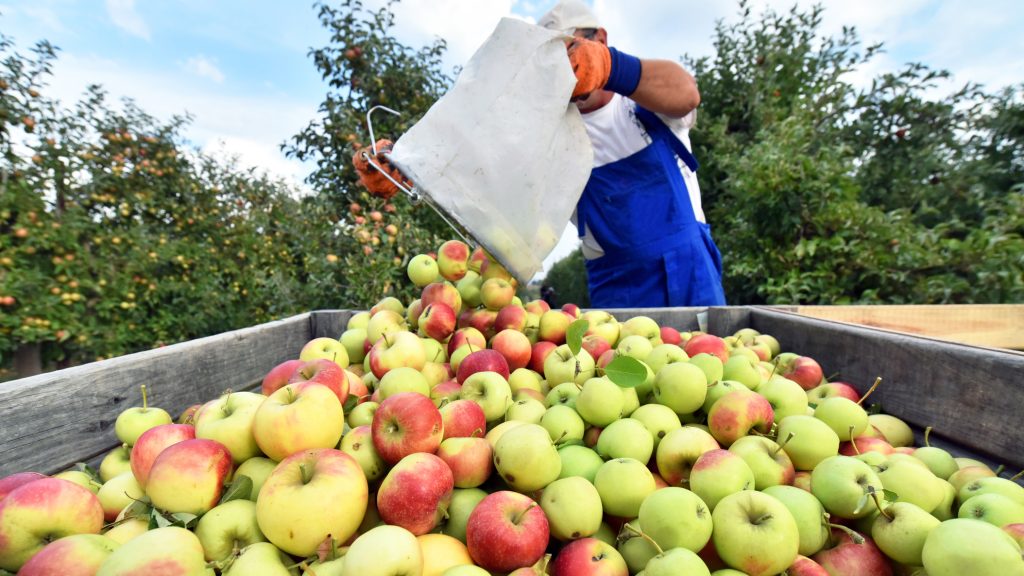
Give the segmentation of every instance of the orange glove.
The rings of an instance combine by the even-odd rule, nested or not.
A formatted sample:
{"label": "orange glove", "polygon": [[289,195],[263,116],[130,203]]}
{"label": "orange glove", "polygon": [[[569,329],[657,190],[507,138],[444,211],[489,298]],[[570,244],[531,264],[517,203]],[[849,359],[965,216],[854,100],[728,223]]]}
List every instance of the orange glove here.
{"label": "orange glove", "polygon": [[611,56],[607,46],[599,42],[582,38],[575,38],[567,47],[569,59],[578,82],[572,94],[573,99],[584,97],[595,90],[603,88],[607,82],[611,71]]}
{"label": "orange glove", "polygon": [[[382,173],[370,164],[366,156],[372,156],[372,148],[365,148],[356,151],[353,157],[353,164],[358,174],[360,183],[373,195],[386,199],[393,197],[400,189]],[[381,139],[376,142],[377,156],[373,159],[392,178],[410,188],[411,184],[389,160],[385,154],[391,152],[392,144],[391,140]]]}

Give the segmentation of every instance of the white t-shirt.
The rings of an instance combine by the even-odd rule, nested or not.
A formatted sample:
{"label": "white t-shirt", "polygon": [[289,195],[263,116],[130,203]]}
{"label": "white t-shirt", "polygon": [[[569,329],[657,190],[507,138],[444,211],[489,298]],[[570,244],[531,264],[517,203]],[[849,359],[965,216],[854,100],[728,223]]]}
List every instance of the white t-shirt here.
{"label": "white t-shirt", "polygon": [[[589,136],[592,144],[595,168],[626,158],[643,149],[651,143],[651,139],[636,115],[636,102],[618,94],[614,94],[611,100],[605,106],[582,115]],[[696,175],[681,160],[677,159],[679,167],[686,184],[695,218],[701,222],[706,222],[702,208],[700,191]],[[674,118],[658,115],[687,148],[692,151],[688,130],[694,125],[696,114],[695,110],[682,118]],[[589,230],[585,230],[585,234],[581,240],[584,257],[590,260],[601,256],[605,253]],[[575,213],[572,221],[576,223]]]}

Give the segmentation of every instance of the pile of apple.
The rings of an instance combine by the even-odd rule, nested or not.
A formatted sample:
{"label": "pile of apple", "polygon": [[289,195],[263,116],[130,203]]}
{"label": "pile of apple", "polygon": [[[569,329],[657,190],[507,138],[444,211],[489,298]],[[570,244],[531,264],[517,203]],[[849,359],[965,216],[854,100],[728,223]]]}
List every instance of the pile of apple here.
{"label": "pile of apple", "polygon": [[25,575],[200,575],[433,576],[732,575],[1024,575],[1024,487],[982,464],[927,445],[914,449],[912,430],[895,416],[868,413],[855,386],[827,380],[815,359],[783,351],[775,338],[746,328],[728,336],[678,331],[642,315],[620,322],[607,312],[518,301],[514,279],[483,252],[452,241],[409,262],[408,277],[422,289],[421,298],[406,305],[391,297],[351,317],[339,338],[317,338],[267,373],[260,392],[232,391],[186,410],[175,423],[166,411],[146,404],[120,413],[114,431],[123,445],[104,457],[97,473],[85,466],[50,477],[28,471],[0,479],[0,569]]}

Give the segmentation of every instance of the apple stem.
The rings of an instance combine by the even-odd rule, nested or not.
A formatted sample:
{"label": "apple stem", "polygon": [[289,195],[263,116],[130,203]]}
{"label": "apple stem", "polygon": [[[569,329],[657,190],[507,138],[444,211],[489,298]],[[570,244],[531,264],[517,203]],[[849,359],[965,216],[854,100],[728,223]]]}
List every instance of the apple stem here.
{"label": "apple stem", "polygon": [[787,443],[794,438],[795,434],[794,432],[790,432],[784,440],[780,443],[776,449],[772,453],[774,457],[778,452],[782,450]]}
{"label": "apple stem", "polygon": [[[862,454],[858,446],[852,437],[851,438],[850,443],[858,456]],[[852,426],[851,429],[852,431]]]}
{"label": "apple stem", "polygon": [[531,503],[528,507],[521,512],[514,518],[513,523],[518,526],[527,513],[538,505],[535,503]]}
{"label": "apple stem", "polygon": [[1010,478],[1011,481],[1016,481],[1024,477],[1024,470],[1020,471],[1022,472],[1019,472]]}
{"label": "apple stem", "polygon": [[303,484],[307,484],[312,480],[312,476],[307,468],[305,463],[301,463],[303,464],[299,464],[299,468],[301,477]]}
{"label": "apple stem", "polygon": [[894,517],[887,510],[883,508],[879,499],[877,491],[871,489],[870,494],[872,499],[875,503],[880,513],[887,518],[890,522],[894,521]]}
{"label": "apple stem", "polygon": [[1006,468],[1005,464],[1000,464],[994,472],[995,476],[999,476],[1005,469]]}
{"label": "apple stem", "polygon": [[663,550],[657,542],[651,537],[645,533],[641,530],[634,527],[631,524],[627,523],[622,527],[649,542],[655,549],[659,555],[665,554]]}
{"label": "apple stem", "polygon": [[857,404],[862,405],[865,400],[873,393],[880,384],[882,380],[880,376],[876,378],[873,384],[865,394],[858,400]]}
{"label": "apple stem", "polygon": [[827,525],[831,528],[838,529],[846,533],[850,536],[854,543],[860,545],[865,543],[865,540],[863,536],[857,532],[845,526],[828,522]]}
{"label": "apple stem", "polygon": [[141,389],[142,401],[143,405],[142,410],[145,411],[148,409],[148,402],[146,385],[142,384],[140,387]]}
{"label": "apple stem", "polygon": [[924,432],[924,442],[926,447],[931,447],[929,439],[932,428],[931,426],[927,426]]}
{"label": "apple stem", "polygon": [[558,445],[567,434],[568,430],[563,430],[561,434],[554,440],[553,445]]}

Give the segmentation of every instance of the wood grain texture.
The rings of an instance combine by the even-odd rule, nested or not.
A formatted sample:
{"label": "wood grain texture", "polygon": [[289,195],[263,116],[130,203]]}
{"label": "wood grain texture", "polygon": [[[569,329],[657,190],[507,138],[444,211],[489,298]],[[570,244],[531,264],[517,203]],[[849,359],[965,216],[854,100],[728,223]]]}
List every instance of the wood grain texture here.
{"label": "wood grain texture", "polygon": [[188,406],[213,399],[227,389],[242,390],[257,385],[269,369],[286,359],[297,358],[300,349],[310,338],[310,314],[303,314],[278,321],[147,351],[0,384],[0,476],[20,471],[57,472],[108,451],[119,443],[113,430],[115,418],[123,409],[141,405],[140,385],[146,383],[150,405],[166,409],[174,419]]}
{"label": "wood grain texture", "polygon": [[889,305],[867,306],[799,306],[795,310],[802,315],[851,323],[937,338],[960,343],[997,348],[1024,349],[1024,304],[979,304],[975,305]]}
{"label": "wood grain texture", "polygon": [[851,383],[863,394],[878,375],[884,380],[870,400],[880,403],[883,411],[905,420],[916,428],[933,427],[932,437],[942,437],[966,448],[1017,468],[1024,466],[1024,429],[1021,425],[1024,407],[1024,353],[965,345],[838,322],[813,318],[790,312],[753,307],[749,326],[779,339],[782,348],[815,358],[821,364],[826,376],[838,372],[837,379]]}

